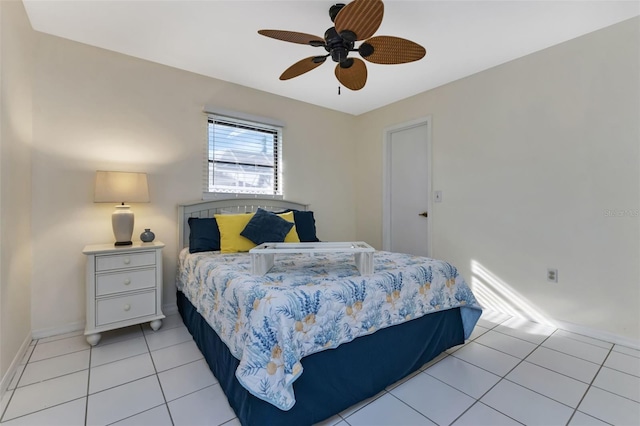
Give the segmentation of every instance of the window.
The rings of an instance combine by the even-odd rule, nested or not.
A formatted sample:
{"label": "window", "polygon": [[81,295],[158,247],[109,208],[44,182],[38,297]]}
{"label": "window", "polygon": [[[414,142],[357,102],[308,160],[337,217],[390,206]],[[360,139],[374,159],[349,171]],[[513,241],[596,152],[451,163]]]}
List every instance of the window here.
{"label": "window", "polygon": [[233,194],[249,194],[281,196],[282,192],[281,164],[282,160],[282,127],[210,114],[208,122],[207,174],[205,185],[205,192]]}

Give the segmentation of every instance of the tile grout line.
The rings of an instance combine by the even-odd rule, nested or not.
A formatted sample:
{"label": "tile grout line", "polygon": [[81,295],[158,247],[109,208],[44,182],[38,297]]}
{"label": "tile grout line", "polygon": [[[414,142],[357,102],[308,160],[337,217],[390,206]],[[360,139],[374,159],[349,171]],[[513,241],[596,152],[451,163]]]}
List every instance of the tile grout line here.
{"label": "tile grout line", "polygon": [[87,396],[82,396],[73,399],[56,404],[32,411],[12,418],[2,422],[0,422],[0,424],[5,424],[6,422],[13,421],[17,419],[21,418],[37,413],[57,407],[69,403],[80,400],[81,399],[86,397]]}
{"label": "tile grout line", "polygon": [[414,411],[431,422],[437,425],[438,423],[426,415],[422,413],[412,406],[397,396],[390,392],[385,392],[387,393],[392,397],[396,399],[400,402],[408,407],[412,410]]}
{"label": "tile grout line", "polygon": [[[124,338],[120,340],[118,340],[111,342],[103,342],[101,346],[99,347],[103,348],[106,347],[120,343],[126,342],[132,340],[143,337],[144,336],[138,336],[132,335],[134,336]],[[129,327],[125,327],[127,328],[131,327],[130,325]]]}
{"label": "tile grout line", "polygon": [[640,352],[640,350],[621,345],[614,344],[614,347],[612,348],[612,352],[616,352],[615,353],[627,356],[640,360],[640,355],[631,354],[618,350],[615,349],[615,346],[618,346],[623,347],[629,349],[635,350]]}
{"label": "tile grout line", "polygon": [[[572,379],[589,386],[591,383],[584,381],[563,373],[555,370],[551,368],[537,363],[527,359],[533,352],[532,351],[524,360],[531,364],[563,376]],[[534,351],[541,347],[550,351],[564,355],[584,361],[597,366],[598,364],[592,361],[581,358],[574,355],[563,352],[540,344]],[[592,345],[596,347],[596,345]]]}
{"label": "tile grout line", "polygon": [[[128,381],[97,391],[92,394],[89,393],[89,388],[87,391],[87,417],[88,415],[88,401],[90,395],[96,395],[109,390],[115,389],[121,386],[129,384],[139,380],[148,378],[153,376],[157,376],[157,373],[151,373],[151,374]],[[98,368],[117,362],[141,356],[148,354],[153,363],[153,359],[147,346],[147,350],[143,353],[126,357],[122,359],[110,362],[94,367]],[[116,423],[120,421],[134,416],[166,404],[164,403],[159,405],[152,407],[148,409],[117,420],[110,424]],[[130,339],[126,339],[121,341],[131,340]],[[154,367],[154,371],[156,371],[155,366]]]}
{"label": "tile grout line", "polygon": [[[172,425],[175,425],[171,412],[168,406],[168,402],[161,382],[159,376],[157,368],[148,343],[146,334],[142,329],[145,343],[150,358],[155,372],[155,376],[161,391],[164,401],[164,405],[166,408]],[[142,328],[142,324],[140,327]]]}
{"label": "tile grout line", "polygon": [[[640,401],[635,400],[628,397],[620,394],[616,392],[602,388],[602,387],[595,385],[590,385],[589,388],[593,387],[593,388],[601,390],[601,391],[609,393],[619,397],[640,405]],[[609,368],[604,366],[603,366],[603,368]],[[634,377],[636,376],[631,376]]]}
{"label": "tile grout line", "polygon": [[[577,405],[573,407],[565,403],[551,397],[533,389],[531,389],[524,385],[516,382],[512,380],[505,377],[504,380],[508,381],[511,383],[521,387],[530,391],[546,398],[559,404],[566,406],[566,407],[575,411],[577,409]],[[587,387],[586,393],[589,387]]]}
{"label": "tile grout line", "polygon": [[[576,407],[569,418],[567,424],[571,422],[578,410],[578,408],[591,388],[595,388],[600,390],[620,397],[636,403],[639,402],[634,400],[594,385],[595,380],[605,367],[606,368],[633,377],[637,376],[618,369],[605,366],[605,363],[613,353],[625,355],[634,358],[639,358],[628,354],[614,350],[615,344],[610,347],[603,361],[599,364],[595,362],[552,348],[543,345],[548,339],[554,336],[570,340],[589,345],[591,347],[607,350],[606,348],[556,333],[564,330],[560,329],[556,329],[540,343],[530,352],[526,355],[510,370],[501,377],[496,375],[500,380],[490,388],[477,399],[470,395],[441,380],[427,372],[429,368],[452,355],[457,359],[464,362],[495,375],[495,373],[478,366],[468,361],[456,357],[454,353],[450,353],[443,351],[443,357],[436,362],[423,369],[421,368],[415,371],[415,375],[425,372],[429,376],[473,399],[473,403],[454,420],[453,423],[457,421],[473,407],[479,403],[519,423],[518,421],[485,403],[480,400],[495,387],[504,380],[514,384],[520,386],[546,398],[565,406],[572,407],[555,399],[527,387],[507,378],[507,375],[511,374],[514,370],[525,362],[574,380],[587,385],[587,387]],[[598,366],[597,371],[589,383],[574,378],[558,372],[544,366],[539,365],[527,360],[528,356],[541,347],[557,353]],[[163,406],[167,409],[171,423],[175,424],[168,406],[168,402],[159,378],[159,374],[155,365],[155,362],[152,356],[146,334],[143,329],[143,336],[145,339],[146,351],[149,355],[155,372],[145,377],[149,377],[153,374],[155,374],[159,384],[163,397],[164,403],[163,403],[127,417],[117,420],[114,423],[121,421]],[[31,362],[30,361],[35,351],[35,347],[40,343],[36,340],[30,353],[19,376],[11,395],[2,413],[0,413],[0,420],[5,415],[18,387],[17,385],[23,378],[27,365],[32,365],[38,362],[79,352],[80,351],[73,351],[68,354],[64,354]],[[524,342],[531,343],[530,341],[495,330],[501,324],[496,324],[491,328],[480,326],[487,330],[473,340],[469,340],[458,348],[461,349],[469,343],[474,342],[502,353],[512,356],[513,355],[477,341],[477,339],[489,331],[493,330],[503,335],[514,338]],[[91,380],[91,371],[92,351],[93,347],[90,347],[89,358],[89,368],[87,382],[87,390],[85,406],[85,426],[88,421],[88,408],[89,388]],[[417,410],[388,390],[386,388],[380,397],[387,393],[391,393],[393,397],[401,402],[425,418],[431,421],[431,419]],[[79,397],[53,406],[27,413],[9,420],[10,421],[45,410],[46,409],[62,405],[73,401],[77,401]],[[344,421],[346,425],[350,425],[347,419],[338,413],[336,418],[337,422]],[[184,364],[172,367],[166,371],[172,370],[182,366],[198,362],[200,360],[195,360]],[[214,386],[210,385],[201,389],[194,391],[173,400],[174,401],[192,394],[206,388]],[[592,415],[580,411],[581,415],[587,416],[608,423]],[[164,349],[179,345],[185,342],[179,342],[156,350]],[[374,400],[353,412],[352,415],[370,405]],[[234,421],[236,417],[219,424],[222,426]],[[133,338],[107,344],[105,346],[134,339]],[[76,373],[73,372],[54,377],[54,378]],[[124,358],[125,359],[143,355],[139,354]],[[117,361],[113,361],[101,365],[107,365]],[[69,338],[76,337],[71,335]],[[58,341],[64,339],[56,339]],[[108,389],[113,389],[115,386]]]}
{"label": "tile grout line", "polygon": [[[587,362],[594,365],[604,367],[604,363],[609,356],[611,352],[621,353],[625,355],[624,353],[615,351],[613,349],[613,343],[611,348],[607,349],[600,346],[574,339],[564,336],[559,337],[565,337],[574,341],[587,344],[592,346],[595,348],[599,348],[604,350],[608,350],[609,352],[601,364],[599,364],[590,360],[582,358],[578,356],[561,351],[557,349],[542,345],[544,342],[558,331],[567,331],[559,328],[555,330],[540,343],[536,347],[536,348],[527,354],[523,359],[523,361],[527,361],[529,363],[537,366],[544,369],[585,384],[591,386],[590,382],[586,382],[576,378],[552,369],[543,365],[541,365],[527,359],[531,354],[541,347],[557,353],[581,360],[582,361]],[[488,345],[476,340],[487,333],[484,333],[475,339],[470,341],[486,347],[495,350],[504,354],[509,355],[515,357],[515,356],[501,350]],[[495,330],[496,332],[528,343],[536,344],[528,340],[523,339]],[[614,368],[606,367],[619,372],[629,375],[633,377],[640,377],[633,374]],[[608,391],[605,389],[601,390],[611,393],[630,400],[636,402],[633,399],[627,398],[614,392]],[[496,374],[492,372],[472,363],[468,361],[465,361],[470,364],[489,372],[489,373]],[[596,373],[596,376],[600,371],[600,367]],[[458,358],[459,360],[464,361],[462,358]],[[597,385],[596,388],[600,389]],[[449,354],[453,356],[453,353]]]}
{"label": "tile grout line", "polygon": [[[46,407],[17,416],[6,421],[11,421],[31,415],[49,409],[60,406],[67,403],[73,402],[86,397],[88,400],[88,395],[87,395],[76,398]],[[23,386],[20,388],[25,388],[29,386],[34,385],[60,377],[62,377],[84,371],[84,369],[73,372],[65,374],[48,379],[38,382]],[[0,420],[3,420],[3,418],[14,396],[15,392],[18,388],[16,383],[16,388],[12,392],[12,394],[5,408],[5,410],[0,417]],[[24,368],[17,383],[19,383],[19,381],[22,377],[27,366],[30,362],[30,359],[38,343],[37,339],[33,350],[29,356],[26,363]],[[86,423],[86,407],[85,409],[85,425]],[[79,352],[78,350],[74,352],[70,352],[69,354]],[[33,362],[39,362],[38,360]],[[1,424],[4,421],[0,421]],[[87,385],[88,388],[88,382]]]}
{"label": "tile grout line", "polygon": [[[514,384],[544,397],[553,401],[560,403],[549,397],[533,390],[526,387],[520,384],[516,383],[506,377],[514,370],[524,362],[525,362],[526,358],[534,352],[544,344],[558,329],[556,328],[551,334],[546,337],[530,352],[515,365],[514,365],[512,369],[508,371],[490,388],[475,401],[477,402],[473,404],[464,412],[466,413],[472,407],[479,402],[484,403],[480,401],[483,398],[504,380]],[[504,413],[496,408],[486,404],[484,404],[488,407],[496,411],[504,416],[508,417],[522,424],[523,423]],[[454,420],[454,422],[458,420],[464,413],[463,413]],[[490,349],[498,350],[494,348]],[[510,354],[506,355],[514,356]],[[481,368],[476,365],[477,368]],[[523,338],[519,340],[524,340]],[[485,347],[490,347],[489,345]],[[515,336],[510,336],[513,337]],[[533,342],[528,342],[531,343]],[[482,343],[477,343],[480,344]],[[502,352],[505,353],[507,352]],[[484,370],[487,371],[489,370]],[[496,373],[491,373],[494,374]]]}
{"label": "tile grout line", "polygon": [[[447,383],[431,375],[426,371],[432,366],[437,364],[448,357],[453,356],[453,353],[447,353],[447,356],[443,357],[442,359],[423,370],[420,370],[420,373],[424,373],[457,391],[458,391],[474,399],[474,402],[451,422],[450,424],[454,423],[468,411],[474,406],[479,403],[481,398],[492,389],[503,379],[501,378],[492,386],[486,392],[480,396],[480,398],[476,398],[463,392]],[[480,337],[485,334],[492,330],[493,330],[501,324],[508,320],[507,318],[499,324],[495,324],[493,328],[488,328],[486,332],[472,340],[463,343],[459,349],[461,349],[469,343],[474,342]],[[413,409],[414,408],[391,393],[391,392],[387,392],[396,398]],[[483,368],[470,363],[469,364],[495,375],[495,373],[489,371]],[[501,414],[511,418],[511,417],[499,411],[492,407],[490,407]],[[418,412],[430,421],[434,422],[426,416],[419,412]],[[460,361],[467,362],[459,358],[454,357]],[[521,424],[521,422],[517,422]]]}
{"label": "tile grout line", "polygon": [[[172,426],[174,424],[171,417],[171,413],[167,404],[167,400],[164,395],[164,391],[162,389],[162,384],[160,384],[160,390],[162,393],[162,397],[165,402],[154,407],[149,408],[145,410],[117,420],[113,422],[109,423],[109,425],[112,425],[122,421],[138,415],[155,409],[159,407],[165,407],[169,413],[169,418],[171,421]],[[122,384],[132,383],[138,380],[145,379],[155,375],[159,383],[158,372],[153,361],[147,340],[146,333],[145,335],[144,330],[142,330],[142,337],[144,337],[145,343],[147,350],[146,355],[147,353],[151,359],[151,364],[153,365],[153,369],[155,373],[150,375],[133,380]],[[118,385],[104,390],[113,389],[122,385]],[[140,356],[145,354],[139,354],[133,356]],[[134,358],[133,357],[122,358],[125,359]],[[138,326],[142,327],[142,323]],[[103,364],[101,365],[106,365],[111,363]],[[116,360],[112,362],[117,362]]]}
{"label": "tile grout line", "polygon": [[[143,336],[134,337],[137,339],[144,338],[145,344],[147,348],[145,352],[128,356],[123,358],[112,361],[106,362],[102,364],[95,366],[96,368],[108,365],[117,362],[135,357],[143,355],[147,353],[151,354],[151,351],[146,340],[146,337],[143,333]],[[187,341],[176,343],[163,347],[155,349],[154,351],[162,350],[188,342],[188,339]],[[113,342],[112,344],[120,343],[129,340],[133,340],[134,338],[131,339],[128,339],[117,342]],[[176,368],[175,366],[170,369]],[[196,361],[191,361],[194,362]]]}
{"label": "tile grout line", "polygon": [[[338,414],[342,419],[346,421],[347,418],[350,417],[359,411],[363,409],[372,403],[381,398],[385,395],[383,394],[390,393],[385,389],[383,389],[383,391],[377,393],[377,394],[365,399],[365,400],[361,401],[353,405],[357,405],[363,402],[368,399],[370,399],[378,395],[381,395],[376,398],[370,401],[354,411],[346,417],[342,417],[342,416],[339,412]],[[347,410],[352,407],[348,407],[347,409],[343,410],[343,412]]]}
{"label": "tile grout line", "polygon": [[[134,335],[130,337],[125,337],[120,340],[118,340],[111,342],[102,342],[101,347],[105,347],[116,344],[132,340],[143,337],[146,337],[146,334],[140,323],[136,325],[130,326],[117,330],[125,330],[129,328],[133,328],[137,326],[141,327],[141,335]],[[179,325],[164,329],[159,332],[162,332],[175,329],[181,327]],[[71,336],[67,338],[76,337],[76,336]],[[152,333],[158,333],[157,331]],[[57,340],[62,340],[61,338]]]}
{"label": "tile grout line", "polygon": [[[518,423],[523,424],[504,413],[501,412],[495,408],[481,402],[480,399],[493,389],[496,385],[502,381],[502,377],[498,376],[500,379],[486,391],[478,398],[474,397],[444,381],[428,373],[426,369],[422,372],[457,391],[469,397],[475,401],[455,418],[450,424],[453,424],[472,408],[474,406],[479,403],[483,404],[490,408],[511,419]],[[474,365],[474,366],[497,376],[495,373],[492,373],[479,367]],[[465,361],[458,358],[459,361],[465,362]],[[467,362],[467,363],[471,365],[473,364]]]}
{"label": "tile grout line", "polygon": [[138,413],[133,414],[129,416],[119,419],[110,423],[107,423],[107,426],[116,424],[124,420],[129,419],[136,416],[150,411],[155,409],[159,407],[163,407],[163,405],[166,409],[166,405],[165,403],[161,403],[161,404],[155,406],[147,409]]}
{"label": "tile grout line", "polygon": [[99,368],[101,367],[110,365],[115,363],[133,358],[138,357],[147,353],[149,352],[147,351],[144,352],[128,356],[101,364],[93,366],[92,368]]}
{"label": "tile grout line", "polygon": [[85,351],[89,348],[82,348],[84,349],[74,350],[70,352],[52,356],[46,358],[30,361],[31,364],[35,363],[49,360],[69,355],[78,353],[84,351]]}
{"label": "tile grout line", "polygon": [[[604,357],[606,358],[612,350],[612,348],[603,348],[599,346],[595,345],[568,337],[558,335],[560,336],[556,336],[560,338],[565,338],[572,341],[592,346],[594,348],[598,348],[604,351],[607,351],[607,356]],[[581,357],[576,355],[570,354],[561,350],[557,349],[548,346],[544,346],[547,348],[558,352],[566,354],[582,360],[590,362],[597,365],[601,365],[601,363],[595,362]],[[554,331],[554,333],[548,337],[552,337],[555,333]]]}
{"label": "tile grout line", "polygon": [[89,370],[89,368],[83,368],[83,369],[66,373],[53,377],[42,380],[22,386],[18,387],[15,388],[15,390],[19,389],[23,389],[43,383],[51,381],[60,378],[68,376],[82,372],[86,370]]}
{"label": "tile grout line", "polygon": [[88,376],[87,380],[86,393],[85,408],[84,425],[86,426],[88,422],[88,414],[90,389],[91,377],[91,360],[92,358],[93,346],[90,345],[89,354]]}
{"label": "tile grout line", "polygon": [[[475,405],[490,392],[504,380],[515,383],[505,377],[518,367],[518,366],[524,362],[526,357],[527,357],[541,346],[550,336],[547,336],[542,342],[538,344],[539,345],[523,358],[512,368],[508,371],[502,376],[498,376],[501,378],[484,393],[469,407],[455,419],[452,423],[454,423]],[[485,404],[492,409],[507,417],[512,419],[522,424],[521,422],[504,413],[496,408],[489,405]],[[531,390],[521,385],[517,384],[519,386],[531,391]],[[492,348],[490,348],[496,350],[498,349]],[[512,356],[514,355],[506,354]],[[482,368],[477,366],[475,367]],[[484,369],[482,370],[489,371]],[[503,353],[505,352],[499,351]],[[495,375],[495,373],[491,373]],[[544,396],[547,398],[549,397]],[[482,345],[488,347],[488,346]],[[480,344],[482,343],[477,343]],[[471,364],[474,365],[476,364]]]}
{"label": "tile grout line", "polygon": [[577,339],[573,337],[569,336],[558,336],[560,337],[564,337],[571,340],[586,344],[606,350],[612,349],[615,344],[610,342],[603,341],[599,339],[593,338],[589,336],[563,329],[559,328],[555,331],[563,331],[561,332],[572,334],[594,340],[599,341],[605,344],[612,345],[608,348],[583,340]]}
{"label": "tile grout line", "polygon": [[632,377],[640,379],[640,376],[637,375],[629,372],[608,366],[604,366],[603,364],[603,368],[606,368],[623,374],[628,375]]}
{"label": "tile grout line", "polygon": [[[586,391],[585,391],[573,412],[567,423],[568,425],[578,410],[578,409],[584,400],[584,399],[588,393],[591,389],[597,377],[602,369],[604,365],[604,364],[610,355],[612,351],[613,348],[611,348],[608,353],[604,360],[602,362],[596,373],[589,384]],[[593,416],[590,416],[596,418],[599,420],[604,421],[604,420],[601,419]],[[607,422],[605,420],[605,423],[609,423]]]}
{"label": "tile grout line", "polygon": [[[40,340],[36,340],[36,343],[32,346],[34,346],[26,361],[18,379],[15,387],[12,391],[8,401],[4,409],[0,415],[0,422],[2,422],[10,404],[13,399],[15,392],[18,388],[18,384],[19,384],[32,356],[39,341]],[[9,385],[12,383],[10,381]],[[13,377],[12,380],[13,382]]]}
{"label": "tile grout line", "polygon": [[[536,345],[540,345],[541,343],[532,342],[532,341],[524,339],[523,338],[511,335],[512,334],[505,333],[499,330],[492,329],[491,331],[496,331],[494,332],[499,333],[502,335],[510,337],[516,339],[520,340],[520,341]],[[543,342],[555,332],[555,331],[550,334],[543,339]],[[485,334],[487,333],[483,333],[483,335]]]}
{"label": "tile grout line", "polygon": [[[548,349],[551,351],[557,352],[564,355],[579,359],[579,360],[589,362],[594,365],[601,365],[596,362],[594,362],[590,360],[582,358],[576,355],[570,354],[554,348],[552,348],[548,346],[544,346],[543,343],[547,341],[551,335],[550,335],[545,339],[537,346],[535,350],[541,347]],[[596,348],[600,346],[590,345]],[[606,351],[608,349],[601,348],[599,348]],[[528,356],[532,354],[527,355]],[[533,342],[528,342],[531,343]],[[483,343],[478,343],[481,344]],[[496,348],[491,348],[494,349]],[[505,353],[507,352],[502,352]]]}
{"label": "tile grout line", "polygon": [[[589,386],[589,382],[581,380],[571,376],[555,370],[549,367],[543,365],[537,364],[537,363],[530,360],[525,359],[526,362],[546,370],[557,374],[567,378],[572,379],[576,381],[586,385]],[[596,365],[598,364],[593,363]]]}
{"label": "tile grout line", "polygon": [[[474,340],[473,342],[485,347],[488,348],[492,349],[501,353],[504,354],[508,355],[514,358],[519,358],[523,360],[524,359],[530,355],[531,353],[537,349],[539,345],[529,352],[522,358],[520,358],[520,356],[515,355],[493,347],[478,341]],[[528,342],[534,345],[536,345],[534,343],[530,342]]]}
{"label": "tile grout line", "polygon": [[31,356],[30,355],[29,359],[28,363],[32,365],[42,362],[70,355],[79,353],[88,350],[89,348],[79,350],[52,356],[37,360],[30,361]]}
{"label": "tile grout line", "polygon": [[[19,389],[18,384],[22,378],[22,376],[26,370],[27,365],[43,361],[73,354],[88,350],[89,352],[89,363],[87,369],[87,388],[86,392],[83,396],[66,401],[20,415],[7,421],[16,419],[52,408],[71,402],[76,401],[82,398],[86,398],[85,403],[84,423],[87,424],[88,420],[88,401],[90,394],[90,379],[91,367],[92,351],[93,347],[91,346],[87,349],[83,349],[78,351],[74,351],[64,354],[54,356],[35,361],[31,361],[35,349],[39,342],[36,338],[36,343],[32,344],[33,348],[31,351],[18,380],[16,383],[16,388],[11,391],[11,395],[2,413],[0,413],[0,419],[3,418],[15,394],[15,390]],[[34,383],[20,387],[21,388],[25,388],[32,385],[37,385],[37,384],[84,371],[86,369],[81,369],[81,370],[70,372],[53,377]],[[151,357],[151,352],[149,347],[146,343],[146,338],[144,334],[146,347],[145,353],[139,354],[124,358],[125,359],[129,359],[138,356],[146,354],[149,354],[153,364],[153,357]],[[154,371],[156,372],[144,377],[150,377],[154,374],[159,381],[156,368],[154,363]],[[116,388],[121,385],[118,385],[96,392],[96,394],[107,390]],[[76,336],[71,336],[54,340],[59,341],[70,338],[81,336],[80,334]],[[160,404],[165,406],[169,412],[170,418],[172,418],[166,402],[163,391],[163,398],[166,403]],[[97,366],[99,367],[110,364],[118,361],[114,361]],[[135,339],[134,338],[121,340],[120,342]],[[131,383],[136,380],[133,380],[122,384]],[[150,408],[150,409],[157,408],[158,406]],[[176,345],[171,345],[167,347],[175,346]],[[50,341],[45,343],[51,343]],[[117,341],[112,343],[118,343]],[[107,344],[103,346],[109,345]],[[119,421],[124,419],[120,419]]]}

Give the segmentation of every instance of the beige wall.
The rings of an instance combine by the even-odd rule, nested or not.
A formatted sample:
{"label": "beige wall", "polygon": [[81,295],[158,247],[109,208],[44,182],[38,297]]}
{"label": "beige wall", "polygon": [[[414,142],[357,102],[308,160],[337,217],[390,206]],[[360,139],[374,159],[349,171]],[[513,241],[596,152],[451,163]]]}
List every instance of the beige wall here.
{"label": "beige wall", "polygon": [[32,105],[32,83],[34,47],[34,36],[21,1],[1,1],[0,7],[0,212],[0,378],[4,377],[19,351],[22,344],[29,339],[31,328],[31,257],[30,236],[31,180]]}
{"label": "beige wall", "polygon": [[[200,199],[203,145],[207,127],[201,107],[210,105],[285,121],[285,197],[309,203],[317,213],[319,237],[325,240],[361,239],[381,247],[381,152],[383,128],[430,114],[433,120],[433,187],[444,192],[444,201],[432,210],[434,255],[453,262],[476,288],[505,283],[521,295],[526,302],[547,316],[639,340],[639,222],[637,216],[607,217],[604,210],[634,210],[639,208],[638,51],[638,18],[495,68],[356,118],[299,102],[31,31],[20,3],[0,2],[2,25],[1,75],[2,85],[0,228],[0,366],[2,375],[31,329],[39,333],[84,326],[84,244],[112,241],[109,205],[92,203],[94,174],[97,169],[148,171],[152,203],[133,206],[137,218],[134,237],[149,226],[167,246],[164,253],[164,303],[174,301],[177,203]],[[552,286],[543,279],[547,267],[559,268],[560,283]],[[493,274],[493,279],[471,271],[472,260]]]}
{"label": "beige wall", "polygon": [[206,117],[201,110],[207,105],[278,119],[284,122],[284,189],[286,198],[311,204],[317,216],[320,239],[347,240],[355,238],[355,209],[354,176],[355,148],[351,116],[247,88],[39,33],[38,39],[34,94],[33,206],[33,331],[40,333],[52,328],[71,325],[83,326],[85,317],[84,258],[81,252],[84,245],[113,241],[110,218],[113,205],[93,203],[94,174],[97,169],[141,171],[149,173],[151,203],[132,205],[136,215],[135,238],[146,228],[151,228],[159,239],[167,244],[164,253],[164,304],[175,301],[175,271],[177,255],[177,204],[201,199],[204,143],[206,139]]}
{"label": "beige wall", "polygon": [[[636,213],[640,207],[639,140],[640,93],[639,18],[635,18],[452,83],[358,117],[358,172],[356,186],[358,216],[357,237],[381,247],[382,134],[385,127],[430,115],[432,119],[433,165],[433,190],[443,190],[443,203],[433,204],[432,214],[434,256],[452,262],[479,292],[504,293],[505,287],[517,292],[505,299],[510,308],[577,324],[640,341],[640,221]],[[546,267],[559,268],[559,283],[552,284],[546,281]],[[622,217],[607,217],[606,210],[623,211]]]}

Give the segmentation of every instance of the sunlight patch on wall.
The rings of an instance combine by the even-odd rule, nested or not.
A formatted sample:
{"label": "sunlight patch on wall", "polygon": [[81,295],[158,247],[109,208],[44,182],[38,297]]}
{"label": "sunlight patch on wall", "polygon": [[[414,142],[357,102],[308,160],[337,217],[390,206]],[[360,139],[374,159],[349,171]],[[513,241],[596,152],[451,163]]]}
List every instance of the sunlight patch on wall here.
{"label": "sunlight patch on wall", "polygon": [[471,260],[471,288],[479,303],[485,308],[544,325],[555,327],[555,324],[539,309],[496,275],[490,271],[476,260]]}

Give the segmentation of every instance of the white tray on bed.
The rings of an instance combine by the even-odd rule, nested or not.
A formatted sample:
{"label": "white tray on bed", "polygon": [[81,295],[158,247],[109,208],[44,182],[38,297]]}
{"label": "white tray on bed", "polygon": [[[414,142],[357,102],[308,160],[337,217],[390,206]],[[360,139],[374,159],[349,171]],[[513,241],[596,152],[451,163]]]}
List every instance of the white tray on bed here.
{"label": "white tray on bed", "polygon": [[325,242],[303,243],[264,243],[250,250],[252,265],[252,273],[255,275],[264,275],[273,267],[275,254],[292,253],[307,253],[311,255],[322,252],[341,253],[353,253],[356,266],[361,275],[369,275],[373,273],[373,254],[375,249],[365,242],[360,241],[356,242]]}

